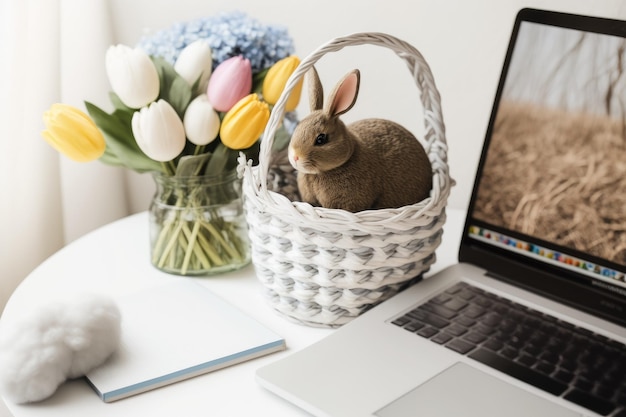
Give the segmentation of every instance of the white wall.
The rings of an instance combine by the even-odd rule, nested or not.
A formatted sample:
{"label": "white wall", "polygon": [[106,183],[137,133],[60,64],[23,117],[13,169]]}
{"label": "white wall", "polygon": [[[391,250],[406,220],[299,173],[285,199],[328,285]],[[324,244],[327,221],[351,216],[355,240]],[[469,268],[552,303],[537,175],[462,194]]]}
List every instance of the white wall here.
{"label": "white wall", "polygon": [[[335,37],[362,31],[382,31],[401,38],[417,47],[429,62],[442,97],[442,103],[449,147],[449,161],[452,175],[457,182],[449,202],[452,207],[465,207],[468,200],[494,93],[515,14],[523,6],[626,19],[626,0],[435,0],[336,0],[299,1],[277,0],[215,0],[211,1],[185,0],[110,0],[115,36],[118,42],[134,45],[143,34],[167,27],[176,21],[183,21],[214,14],[219,11],[241,10],[265,22],[286,25],[295,41],[296,53],[303,57],[325,42]],[[350,119],[371,116],[392,118],[418,133],[422,121],[417,90],[401,59],[381,48],[353,47],[331,56],[326,55],[318,65],[325,88],[330,89],[340,75],[353,68],[362,69],[362,89],[357,106],[349,113]],[[134,210],[145,210],[152,190],[150,178],[131,175]],[[304,116],[309,110],[302,102],[298,112]]]}

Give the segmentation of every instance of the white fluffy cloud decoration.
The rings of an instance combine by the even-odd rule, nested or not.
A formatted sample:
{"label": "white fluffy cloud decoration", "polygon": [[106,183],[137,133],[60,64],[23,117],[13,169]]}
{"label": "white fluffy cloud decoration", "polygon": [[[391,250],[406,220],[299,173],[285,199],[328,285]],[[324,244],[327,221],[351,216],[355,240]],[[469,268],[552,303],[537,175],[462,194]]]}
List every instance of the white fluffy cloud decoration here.
{"label": "white fluffy cloud decoration", "polygon": [[12,321],[0,321],[0,390],[6,398],[16,403],[36,402],[51,396],[66,379],[79,377],[101,364],[118,348],[121,335],[121,316],[119,308],[113,300],[101,295],[88,294],[75,296],[71,301],[56,302],[36,308],[28,315]]}

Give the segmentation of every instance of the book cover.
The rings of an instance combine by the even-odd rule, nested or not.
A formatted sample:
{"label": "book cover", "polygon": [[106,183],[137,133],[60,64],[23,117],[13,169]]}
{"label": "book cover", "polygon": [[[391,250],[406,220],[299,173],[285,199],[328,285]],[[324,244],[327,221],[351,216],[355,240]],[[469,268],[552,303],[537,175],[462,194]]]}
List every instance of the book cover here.
{"label": "book cover", "polygon": [[87,380],[104,402],[110,402],[209,372],[274,352],[285,349],[284,339],[242,311],[214,294],[207,288],[191,280],[181,280],[176,282],[157,286],[120,299],[118,303],[122,317],[122,340],[116,352],[102,365],[86,375]]}

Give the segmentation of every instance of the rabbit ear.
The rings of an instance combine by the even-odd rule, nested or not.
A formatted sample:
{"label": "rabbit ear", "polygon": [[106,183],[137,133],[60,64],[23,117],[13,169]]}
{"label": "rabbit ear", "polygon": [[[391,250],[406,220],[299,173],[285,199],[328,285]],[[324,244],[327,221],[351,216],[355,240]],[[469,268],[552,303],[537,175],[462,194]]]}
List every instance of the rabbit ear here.
{"label": "rabbit ear", "polygon": [[352,108],[356,101],[359,89],[360,81],[360,73],[358,69],[355,69],[347,74],[337,85],[330,96],[326,111],[329,116],[335,117],[345,113]]}
{"label": "rabbit ear", "polygon": [[309,87],[309,102],[311,111],[321,110],[323,106],[323,88],[317,72],[315,67],[311,67],[306,74],[307,80],[306,80]]}

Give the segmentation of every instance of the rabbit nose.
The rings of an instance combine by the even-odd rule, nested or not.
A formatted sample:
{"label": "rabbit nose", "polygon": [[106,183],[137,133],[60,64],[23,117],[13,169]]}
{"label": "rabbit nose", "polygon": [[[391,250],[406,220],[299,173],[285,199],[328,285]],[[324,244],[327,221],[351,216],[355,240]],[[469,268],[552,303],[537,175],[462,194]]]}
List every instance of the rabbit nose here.
{"label": "rabbit nose", "polygon": [[297,162],[299,160],[299,156],[295,155],[293,156],[293,160]]}

